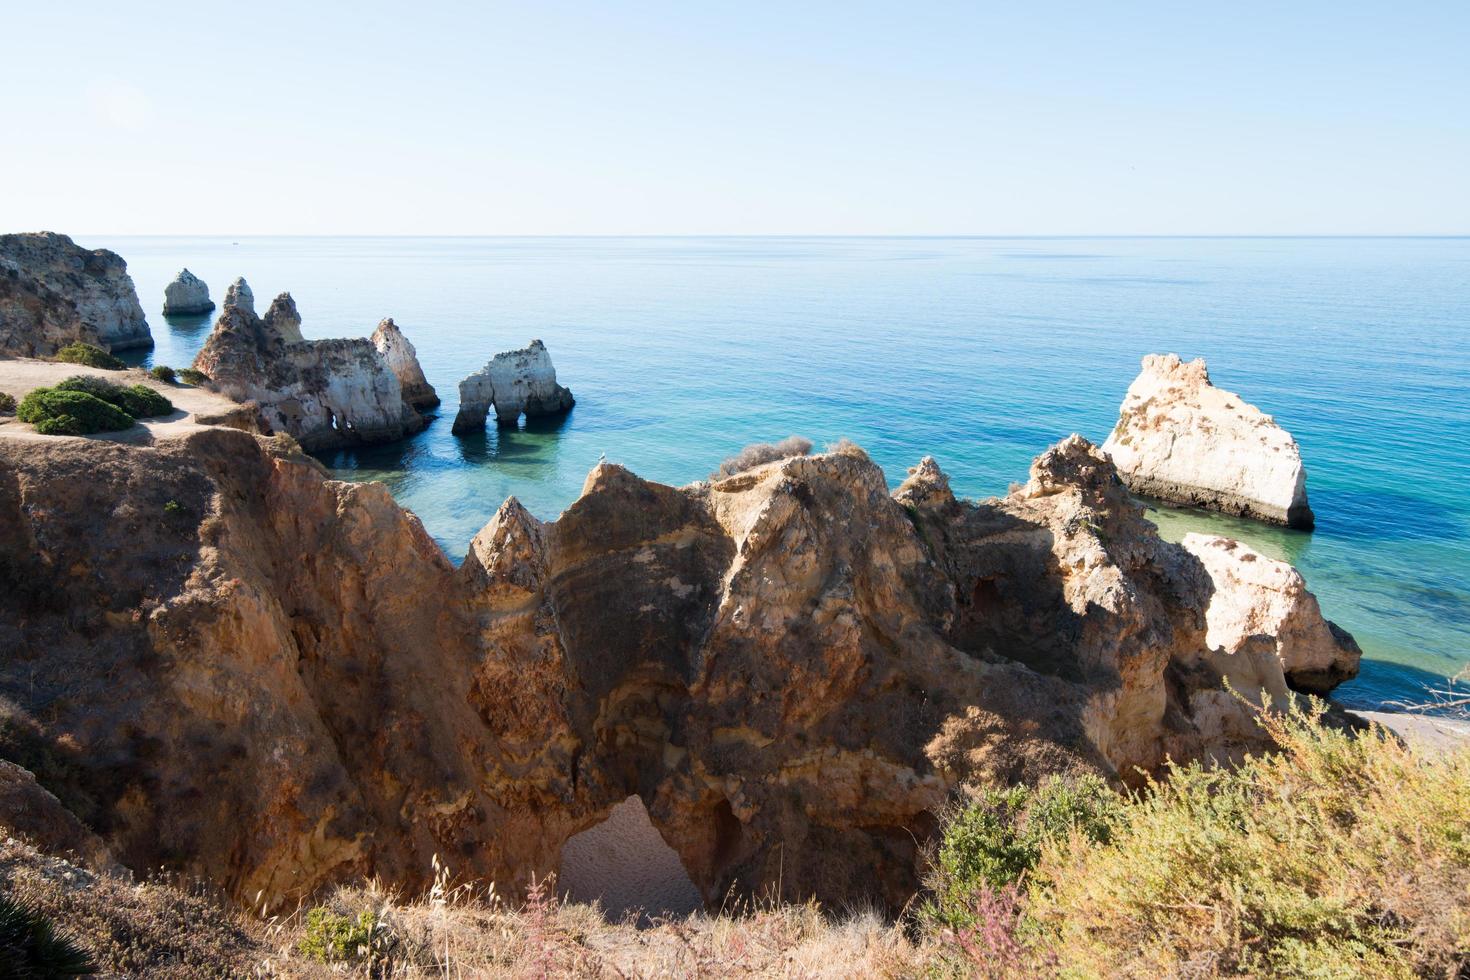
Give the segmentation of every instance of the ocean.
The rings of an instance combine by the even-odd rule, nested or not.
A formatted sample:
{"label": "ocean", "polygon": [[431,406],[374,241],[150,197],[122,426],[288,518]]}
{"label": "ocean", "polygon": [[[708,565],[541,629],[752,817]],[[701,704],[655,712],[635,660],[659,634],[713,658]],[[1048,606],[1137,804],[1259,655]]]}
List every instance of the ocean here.
{"label": "ocean", "polygon": [[[157,343],[143,363],[187,366],[209,333],[212,318],[163,319],[163,286],[185,265],[206,280],[217,303],[234,276],[248,278],[262,312],[277,292],[293,293],[307,338],[368,335],[388,315],[405,331],[445,404],[427,431],[403,443],[321,456],[339,479],[384,481],[456,561],[505,498],[514,495],[539,517],[552,519],[578,496],[586,473],[603,455],[650,479],[677,485],[699,480],[744,444],[802,434],[821,446],[847,436],[864,447],[896,486],[922,455],[934,455],[961,496],[1002,495],[1045,447],[1075,431],[1101,444],[1144,353],[1206,357],[1214,381],[1274,416],[1301,444],[1317,526],[1310,534],[1160,506],[1151,515],[1168,538],[1193,529],[1228,534],[1298,566],[1328,616],[1353,633],[1366,651],[1361,677],[1339,689],[1339,700],[1359,708],[1418,704],[1470,661],[1470,239],[1224,238],[219,238],[82,236],[82,245],[115,249],[128,261]],[[542,338],[578,404],[566,418],[462,439],[451,434],[459,380],[500,351],[520,346]]]}

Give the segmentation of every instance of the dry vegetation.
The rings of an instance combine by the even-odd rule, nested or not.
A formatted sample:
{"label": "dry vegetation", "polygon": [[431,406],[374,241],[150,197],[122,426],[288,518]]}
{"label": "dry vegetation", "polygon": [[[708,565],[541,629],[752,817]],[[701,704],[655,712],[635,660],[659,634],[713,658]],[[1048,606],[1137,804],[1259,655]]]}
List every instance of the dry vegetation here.
{"label": "dry vegetation", "polygon": [[814,906],[771,905],[676,921],[607,923],[595,907],[557,902],[544,887],[518,908],[472,886],[453,886],[445,869],[430,895],[406,902],[374,887],[341,889],[319,905],[264,923],[176,887],[132,885],[79,870],[11,840],[0,846],[0,887],[38,908],[93,953],[102,969],[135,976],[580,977],[1470,977],[1470,750],[1416,754],[1379,730],[1360,736],[1319,726],[1315,715],[1296,711],[1267,721],[1282,750],[1229,771],[1182,766],[1131,798],[1094,781],[1045,783],[1032,790],[979,790],[952,815],[926,898],[899,924],[862,912],[833,916]]}

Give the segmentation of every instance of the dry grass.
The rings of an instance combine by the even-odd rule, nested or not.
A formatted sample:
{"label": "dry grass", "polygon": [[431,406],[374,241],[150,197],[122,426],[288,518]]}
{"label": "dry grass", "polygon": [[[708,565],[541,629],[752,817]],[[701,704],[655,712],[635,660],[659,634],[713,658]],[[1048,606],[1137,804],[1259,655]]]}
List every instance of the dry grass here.
{"label": "dry grass", "polygon": [[711,481],[721,480],[766,463],[795,456],[805,456],[812,450],[812,440],[793,435],[776,443],[757,443],[746,446],[738,453],[724,460],[710,476]]}

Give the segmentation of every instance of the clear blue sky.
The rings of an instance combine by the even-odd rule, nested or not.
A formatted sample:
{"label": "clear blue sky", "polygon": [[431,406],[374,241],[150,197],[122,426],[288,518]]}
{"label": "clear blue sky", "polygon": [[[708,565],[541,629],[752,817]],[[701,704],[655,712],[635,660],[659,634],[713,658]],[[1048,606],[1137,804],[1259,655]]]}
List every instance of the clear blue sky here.
{"label": "clear blue sky", "polygon": [[752,2],[309,3],[14,2],[0,21],[0,230],[54,229],[75,233],[643,234],[758,233],[1034,234],[1470,233],[1470,2],[1351,2]]}

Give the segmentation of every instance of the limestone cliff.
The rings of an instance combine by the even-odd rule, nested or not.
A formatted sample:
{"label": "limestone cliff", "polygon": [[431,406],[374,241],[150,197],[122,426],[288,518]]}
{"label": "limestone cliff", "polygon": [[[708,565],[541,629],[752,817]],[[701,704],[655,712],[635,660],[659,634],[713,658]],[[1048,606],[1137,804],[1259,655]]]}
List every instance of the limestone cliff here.
{"label": "limestone cliff", "polygon": [[125,262],[116,254],[105,249],[87,250],[76,245],[68,236],[50,232],[0,235],[0,355],[44,357],[73,342],[84,342],[112,350],[152,346],[152,338]]}
{"label": "limestone cliff", "polygon": [[215,305],[210,298],[207,284],[185,267],[165,288],[165,300],[163,310],[165,316],[180,316],[204,314],[215,310]]}
{"label": "limestone cliff", "polygon": [[434,389],[428,382],[419,363],[415,349],[390,317],[380,322],[371,337],[372,342],[399,380],[404,401],[419,410],[427,410],[438,406],[441,402]]}
{"label": "limestone cliff", "polygon": [[401,439],[423,429],[426,420],[405,399],[398,376],[373,341],[365,339],[302,340],[300,315],[289,293],[278,296],[263,317],[255,315],[251,290],[242,278],[230,286],[220,318],[193,365],[205,373],[222,392],[239,401],[254,401],[273,429],[288,433],[310,451]]}
{"label": "limestone cliff", "polygon": [[1319,636],[1315,606],[1296,599],[1293,624],[1268,643],[1216,639],[1215,605],[1238,609],[1242,554],[1225,551],[1205,561],[1156,537],[1102,453],[1076,436],[1040,456],[1025,487],[998,501],[956,501],[931,460],[890,496],[882,472],[857,449],[775,461],[720,481],[673,489],[603,463],[559,520],[542,523],[511,499],[477,536],[458,570],[380,484],[336,484],[291,447],[224,429],[152,446],[0,441],[0,668],[0,756],[26,767],[132,869],[166,867],[207,876],[244,901],[289,902],[326,883],[370,874],[411,890],[428,884],[434,854],[464,877],[494,878],[505,892],[557,868],[564,843],[636,794],[709,903],[731,891],[901,906],[912,895],[936,814],[959,784],[1086,768],[1127,777],[1172,756],[1230,756],[1263,744],[1247,707],[1222,691],[1224,680],[1257,697]]}
{"label": "limestone cliff", "polygon": [[454,434],[483,430],[490,407],[494,407],[498,424],[515,426],[523,412],[528,417],[556,414],[570,409],[575,404],[571,391],[557,383],[555,370],[544,344],[538,338],[524,348],[497,354],[484,368],[460,382],[460,407],[453,425]]}
{"label": "limestone cliff", "polygon": [[1299,528],[1311,528],[1315,520],[1306,495],[1306,475],[1296,441],[1271,418],[1232,393],[1212,386],[1204,360],[1183,363],[1175,354],[1145,356],[1141,373],[1128,389],[1116,425],[1104,445],[1127,484],[1138,493],[1177,503],[1189,504]]}

